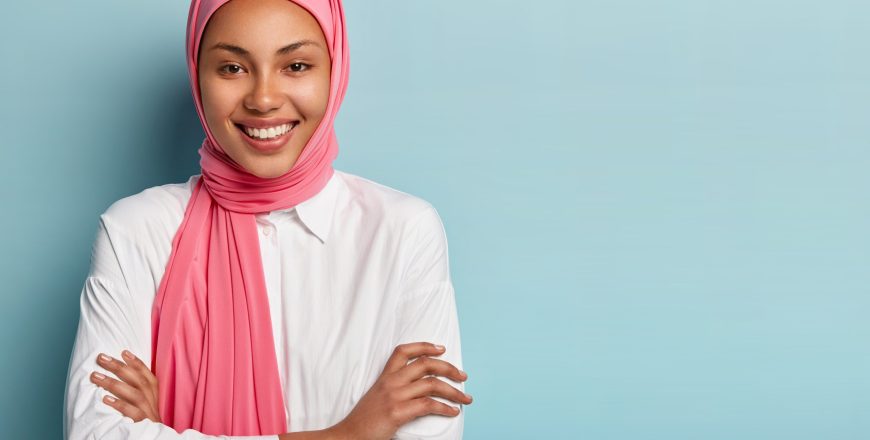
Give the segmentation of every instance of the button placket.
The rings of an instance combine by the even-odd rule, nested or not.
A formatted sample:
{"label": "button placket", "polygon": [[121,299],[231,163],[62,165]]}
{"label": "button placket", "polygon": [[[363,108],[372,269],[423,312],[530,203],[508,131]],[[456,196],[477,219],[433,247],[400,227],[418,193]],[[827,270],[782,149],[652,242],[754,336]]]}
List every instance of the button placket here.
{"label": "button placket", "polygon": [[275,232],[275,227],[273,223],[264,216],[257,216],[257,222],[258,226],[264,236],[269,237]]}

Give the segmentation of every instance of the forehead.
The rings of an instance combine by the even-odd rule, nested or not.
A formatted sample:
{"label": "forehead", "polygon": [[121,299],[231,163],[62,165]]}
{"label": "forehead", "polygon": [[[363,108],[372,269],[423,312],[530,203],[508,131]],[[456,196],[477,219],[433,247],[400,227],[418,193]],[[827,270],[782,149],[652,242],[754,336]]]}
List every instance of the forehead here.
{"label": "forehead", "polygon": [[220,41],[244,46],[253,52],[261,49],[270,51],[294,41],[306,39],[318,42],[322,48],[326,47],[324,35],[316,18],[304,8],[289,0],[231,0],[220,7],[209,19],[202,37],[202,43]]}

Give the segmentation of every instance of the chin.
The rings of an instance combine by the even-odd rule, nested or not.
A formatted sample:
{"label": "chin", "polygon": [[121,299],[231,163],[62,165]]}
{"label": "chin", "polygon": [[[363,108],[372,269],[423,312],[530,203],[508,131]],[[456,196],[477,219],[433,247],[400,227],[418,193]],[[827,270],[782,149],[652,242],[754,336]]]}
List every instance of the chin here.
{"label": "chin", "polygon": [[264,161],[256,161],[255,159],[254,163],[247,163],[242,166],[250,173],[258,177],[266,179],[275,178],[284,175],[291,169],[293,164],[287,165],[285,161],[279,161],[283,163],[261,163]]}
{"label": "chin", "polygon": [[233,148],[228,148],[227,153],[230,158],[251,174],[260,178],[266,179],[278,177],[287,173],[293,166],[300,155],[301,151],[295,151],[295,147],[289,143],[284,145],[281,149],[270,154],[261,154],[255,151],[251,151],[244,141],[239,139],[237,144],[233,142]]}

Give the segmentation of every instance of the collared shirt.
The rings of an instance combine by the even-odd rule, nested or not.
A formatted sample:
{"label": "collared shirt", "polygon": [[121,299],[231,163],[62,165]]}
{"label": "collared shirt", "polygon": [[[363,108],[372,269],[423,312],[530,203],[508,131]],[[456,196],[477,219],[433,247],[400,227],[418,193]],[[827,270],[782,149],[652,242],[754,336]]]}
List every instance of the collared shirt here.
{"label": "collared shirt", "polygon": [[[292,208],[256,215],[256,220],[289,432],[325,429],[341,421],[378,378],[397,344],[424,341],[444,345],[447,351],[439,357],[462,369],[459,325],[449,268],[446,234],[438,213],[428,201],[337,169],[327,185],[318,194]],[[277,440],[277,436],[241,437],[209,436],[190,429],[180,434],[168,426],[146,420],[135,423],[101,400],[108,392],[89,381],[93,370],[113,376],[95,362],[101,352],[120,359],[121,351],[127,348],[151,366],[151,314],[153,301],[171,251],[172,240],[184,216],[185,209],[199,174],[182,183],[157,186],[116,202],[100,216],[90,268],[81,293],[81,315],[68,372],[64,406],[64,432],[67,439],[193,439],[236,438]],[[463,409],[456,417],[428,414],[400,427],[395,439],[461,439],[465,413]],[[464,392],[464,384],[439,376],[441,380]],[[463,406],[443,398],[432,397],[451,406]]]}

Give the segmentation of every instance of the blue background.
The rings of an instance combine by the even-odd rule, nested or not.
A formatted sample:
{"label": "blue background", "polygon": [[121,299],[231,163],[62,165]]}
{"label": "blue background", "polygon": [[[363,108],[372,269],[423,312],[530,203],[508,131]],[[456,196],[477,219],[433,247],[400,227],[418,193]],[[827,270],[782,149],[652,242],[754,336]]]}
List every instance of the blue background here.
{"label": "blue background", "polygon": [[[337,123],[341,151],[335,166],[425,198],[436,206],[447,228],[472,405],[466,408],[467,439],[774,439],[854,439],[870,437],[870,234],[868,120],[870,113],[870,5],[860,0],[803,1],[567,0],[538,2],[365,0],[346,2],[351,52],[351,84]],[[203,137],[191,99],[182,50],[188,2],[164,0],[145,2],[6,2],[0,15],[0,82],[2,234],[0,328],[0,432],[2,438],[60,438],[64,381],[78,318],[78,303],[99,215],[114,201],[153,185],[182,181],[199,170],[196,151]]]}

